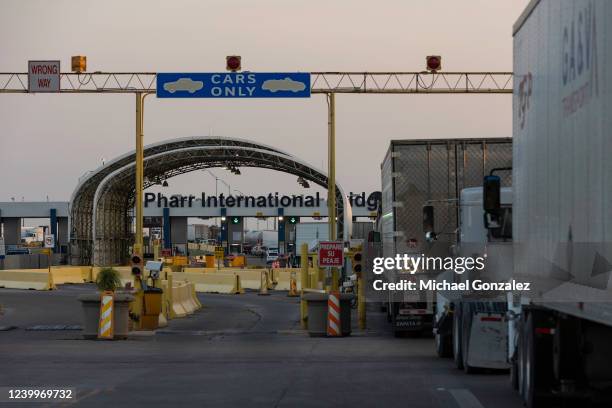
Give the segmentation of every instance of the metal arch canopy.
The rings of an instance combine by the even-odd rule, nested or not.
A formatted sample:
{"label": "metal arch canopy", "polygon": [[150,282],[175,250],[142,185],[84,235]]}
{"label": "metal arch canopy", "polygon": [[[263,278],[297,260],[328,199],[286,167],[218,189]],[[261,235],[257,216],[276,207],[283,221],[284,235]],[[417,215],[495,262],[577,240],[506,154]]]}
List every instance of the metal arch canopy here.
{"label": "metal arch canopy", "polygon": [[[131,212],[133,208],[134,192],[134,153],[130,152],[97,169],[80,182],[72,196],[70,208],[71,218],[71,254],[73,263],[89,264],[93,261],[97,264],[116,264],[122,262],[133,239],[131,229]],[[323,187],[327,186],[327,174],[286,153],[274,148],[244,140],[215,137],[196,137],[170,140],[145,147],[145,176],[150,180],[145,183],[145,188],[151,185],[156,177],[167,178],[204,168],[218,167],[230,162],[236,166],[266,168],[301,176]],[[351,214],[349,203],[341,187],[337,185],[339,231],[344,238],[350,236]]]}
{"label": "metal arch canopy", "polygon": [[[109,174],[135,161],[135,151],[134,150],[116,158],[92,171],[90,171],[81,177],[71,197],[70,206],[69,228],[71,239],[71,246],[70,251],[72,263],[89,264],[92,258],[92,230],[93,200],[96,189],[100,182]],[[249,146],[281,153],[286,153],[267,145],[255,143],[244,139],[220,137],[189,137],[173,139],[152,144],[145,147],[144,153],[145,157],[162,152],[168,152],[180,148],[195,146]]]}

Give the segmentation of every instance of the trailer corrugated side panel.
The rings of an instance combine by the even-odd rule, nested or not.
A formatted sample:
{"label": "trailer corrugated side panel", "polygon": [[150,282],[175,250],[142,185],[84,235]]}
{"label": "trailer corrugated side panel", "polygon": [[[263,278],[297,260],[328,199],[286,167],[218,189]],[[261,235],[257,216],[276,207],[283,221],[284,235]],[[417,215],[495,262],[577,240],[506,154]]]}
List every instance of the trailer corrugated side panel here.
{"label": "trailer corrugated side panel", "polygon": [[611,289],[612,232],[612,2],[605,0],[543,0],[533,3],[515,27],[514,42],[514,76],[513,116],[514,158],[514,209],[515,275],[547,280],[548,287],[567,282],[602,291]]}
{"label": "trailer corrugated side panel", "polygon": [[[392,141],[389,150],[381,167],[382,173],[382,224],[384,251],[384,256],[393,256],[397,253],[419,253],[426,252],[430,256],[447,256],[449,247],[456,242],[457,216],[458,212],[457,201],[462,188],[482,186],[483,177],[493,169],[512,166],[512,143],[510,138],[481,138],[479,139],[445,139]],[[435,211],[435,230],[438,234],[438,240],[431,244],[425,243],[422,225],[422,206],[428,203],[433,204]],[[503,187],[512,185],[511,172],[500,172]]]}
{"label": "trailer corrugated side panel", "polygon": [[383,252],[384,256],[393,256],[395,252],[394,236],[395,228],[394,220],[395,216],[393,205],[394,201],[393,182],[393,144],[391,144],[381,165],[381,191],[382,195],[380,228],[383,245]]}

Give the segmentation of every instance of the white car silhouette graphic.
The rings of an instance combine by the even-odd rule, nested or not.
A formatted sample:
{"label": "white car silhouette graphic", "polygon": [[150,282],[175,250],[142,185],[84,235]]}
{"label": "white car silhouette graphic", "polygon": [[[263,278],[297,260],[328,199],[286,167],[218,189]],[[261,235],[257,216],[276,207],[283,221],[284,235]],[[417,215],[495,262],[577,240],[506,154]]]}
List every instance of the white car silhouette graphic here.
{"label": "white car silhouette graphic", "polygon": [[163,85],[164,90],[172,94],[178,91],[184,91],[188,92],[192,94],[202,89],[205,84],[201,81],[195,81],[190,78],[181,78],[176,81],[172,82],[168,82]]}
{"label": "white car silhouette graphic", "polygon": [[302,91],[307,87],[303,82],[295,81],[288,77],[285,78],[278,80],[267,80],[262,84],[262,89],[274,93],[278,91],[286,91],[297,92]]}

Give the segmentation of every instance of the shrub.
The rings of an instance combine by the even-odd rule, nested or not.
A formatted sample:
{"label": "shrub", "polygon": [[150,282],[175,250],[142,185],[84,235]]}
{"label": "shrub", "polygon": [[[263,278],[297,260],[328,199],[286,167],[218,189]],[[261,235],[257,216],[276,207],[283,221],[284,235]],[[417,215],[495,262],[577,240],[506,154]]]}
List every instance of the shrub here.
{"label": "shrub", "polygon": [[121,284],[120,276],[118,271],[111,267],[101,268],[96,278],[96,285],[100,291],[115,291]]}

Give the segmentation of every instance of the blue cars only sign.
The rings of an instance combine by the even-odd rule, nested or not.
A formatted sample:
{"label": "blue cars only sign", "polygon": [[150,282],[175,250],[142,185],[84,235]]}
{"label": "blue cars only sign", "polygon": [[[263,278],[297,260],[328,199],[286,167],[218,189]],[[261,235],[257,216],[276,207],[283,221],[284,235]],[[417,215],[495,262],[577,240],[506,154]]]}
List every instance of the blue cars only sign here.
{"label": "blue cars only sign", "polygon": [[228,72],[226,73],[158,73],[156,86],[157,98],[305,98],[310,97],[310,73],[266,73],[244,72]]}

